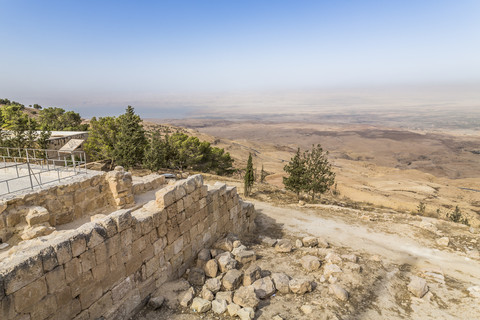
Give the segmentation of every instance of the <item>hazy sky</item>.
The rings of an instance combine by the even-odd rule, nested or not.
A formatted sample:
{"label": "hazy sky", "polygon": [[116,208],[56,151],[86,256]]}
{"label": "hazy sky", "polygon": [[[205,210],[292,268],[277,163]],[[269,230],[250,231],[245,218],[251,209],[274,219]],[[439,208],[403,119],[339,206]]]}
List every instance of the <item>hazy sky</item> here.
{"label": "hazy sky", "polygon": [[126,104],[133,103],[138,108],[154,106],[166,96],[176,96],[228,92],[364,86],[466,83],[480,83],[480,0],[387,0],[370,1],[364,0],[320,1],[244,0],[100,1],[0,0],[0,96],[31,104],[70,106],[76,109],[118,105],[121,111]]}

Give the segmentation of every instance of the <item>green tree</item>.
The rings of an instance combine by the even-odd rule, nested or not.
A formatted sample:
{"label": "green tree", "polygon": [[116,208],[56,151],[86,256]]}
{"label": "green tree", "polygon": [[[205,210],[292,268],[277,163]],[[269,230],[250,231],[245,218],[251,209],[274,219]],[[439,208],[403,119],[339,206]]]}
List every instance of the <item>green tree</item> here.
{"label": "green tree", "polygon": [[469,225],[469,222],[467,218],[463,216],[458,206],[456,206],[454,212],[450,214],[447,214],[447,216],[452,222],[466,224],[464,225]]}
{"label": "green tree", "polygon": [[260,182],[263,183],[264,183],[267,175],[266,171],[264,170],[264,166],[262,163],[262,166],[260,176]]}
{"label": "green tree", "polygon": [[97,120],[94,116],[90,122],[90,129],[88,138],[84,144],[84,148],[91,159],[95,161],[102,160],[109,160],[112,166],[113,166],[115,158],[114,155],[114,150],[117,139],[117,122],[115,117],[102,117]]}
{"label": "green tree", "polygon": [[34,109],[41,110],[42,108],[42,106],[38,104],[34,104],[33,107]]}
{"label": "green tree", "polygon": [[300,152],[300,148],[298,148],[296,154],[293,156],[288,164],[284,166],[284,171],[289,174],[287,177],[283,177],[283,182],[287,190],[293,191],[297,196],[297,200],[299,200],[301,191],[307,190],[306,179],[307,170],[305,164],[305,160],[302,156]]}
{"label": "green tree", "polygon": [[141,123],[142,119],[134,113],[134,107],[128,106],[125,113],[119,116],[117,120],[118,124],[118,131],[114,148],[114,158],[116,163],[128,169],[143,162],[145,149],[147,145],[147,141],[144,129]]}
{"label": "green tree", "polygon": [[306,191],[311,193],[312,201],[314,200],[316,194],[322,194],[329,190],[335,181],[335,174],[332,170],[331,165],[328,160],[328,151],[324,151],[319,143],[317,146],[313,146],[311,151],[307,150],[304,155],[306,170]]}
{"label": "green tree", "polygon": [[73,111],[66,111],[62,108],[53,107],[49,107],[43,109],[39,111],[39,123],[41,128],[45,130],[56,131],[68,131],[85,130],[86,126],[81,124],[82,120],[80,115]]}
{"label": "green tree", "polygon": [[168,133],[164,138],[158,130],[152,133],[148,146],[145,152],[145,157],[144,166],[152,171],[157,171],[163,168],[168,168],[168,145]]}
{"label": "green tree", "polygon": [[251,153],[250,152],[249,157],[247,163],[246,171],[244,177],[244,192],[245,196],[249,196],[254,183],[254,182],[253,162]]}

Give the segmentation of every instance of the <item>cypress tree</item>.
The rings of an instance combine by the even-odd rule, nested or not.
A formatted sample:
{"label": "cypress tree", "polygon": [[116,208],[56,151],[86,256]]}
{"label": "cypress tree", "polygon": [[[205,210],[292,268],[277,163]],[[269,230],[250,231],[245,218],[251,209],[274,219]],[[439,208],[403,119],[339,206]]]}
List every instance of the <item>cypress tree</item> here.
{"label": "cypress tree", "polygon": [[140,117],[134,113],[134,107],[128,106],[126,110],[125,114],[119,116],[117,120],[118,128],[117,139],[114,148],[114,156],[116,164],[123,166],[128,169],[142,162],[147,142],[144,129],[141,123],[142,121]]}
{"label": "cypress tree", "polygon": [[246,170],[244,178],[244,193],[246,197],[250,194],[252,187],[254,183],[254,179],[253,164],[252,157],[251,153],[250,153],[248,158]]}

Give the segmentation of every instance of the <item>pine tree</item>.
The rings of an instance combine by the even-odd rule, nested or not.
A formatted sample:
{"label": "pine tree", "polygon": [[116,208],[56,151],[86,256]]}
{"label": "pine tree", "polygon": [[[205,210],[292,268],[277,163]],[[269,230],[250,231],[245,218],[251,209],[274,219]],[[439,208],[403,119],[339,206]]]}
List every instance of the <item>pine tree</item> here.
{"label": "pine tree", "polygon": [[328,151],[323,152],[323,150],[319,143],[317,146],[312,146],[312,151],[306,151],[304,154],[305,163],[306,167],[306,191],[311,192],[312,200],[313,201],[316,194],[322,194],[326,192],[334,184],[335,180],[335,174],[332,170],[331,165],[328,160]]}
{"label": "pine tree", "polygon": [[145,148],[147,144],[147,141],[144,129],[141,123],[142,121],[140,117],[134,113],[134,108],[128,105],[125,114],[119,116],[117,120],[118,122],[118,127],[117,140],[114,149],[114,156],[116,164],[123,166],[128,169],[138,164],[143,162]]}
{"label": "pine tree", "polygon": [[290,162],[284,167],[284,171],[290,175],[287,177],[283,177],[283,182],[287,190],[295,192],[299,201],[300,197],[300,192],[306,189],[306,182],[305,178],[306,172],[305,162],[300,153],[300,148],[298,148],[295,156],[291,158]]}
{"label": "pine tree", "polygon": [[244,178],[244,193],[247,197],[250,193],[254,183],[254,178],[253,165],[252,156],[250,152],[249,157],[250,158],[248,158],[246,170]]}

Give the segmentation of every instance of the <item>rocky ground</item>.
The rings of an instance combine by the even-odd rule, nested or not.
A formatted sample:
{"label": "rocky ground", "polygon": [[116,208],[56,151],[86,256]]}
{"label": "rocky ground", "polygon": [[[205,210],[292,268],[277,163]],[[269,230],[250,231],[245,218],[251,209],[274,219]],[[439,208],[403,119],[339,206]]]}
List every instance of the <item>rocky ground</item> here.
{"label": "rocky ground", "polygon": [[238,239],[232,235],[216,244],[212,249],[200,252],[195,268],[190,269],[183,279],[167,284],[157,292],[149,305],[136,316],[136,320],[153,319],[275,319],[480,319],[480,266],[477,246],[478,230],[437,220],[372,212],[360,212],[339,208],[302,208],[297,206],[275,207],[267,203],[255,202],[259,214],[257,233],[245,239]]}

